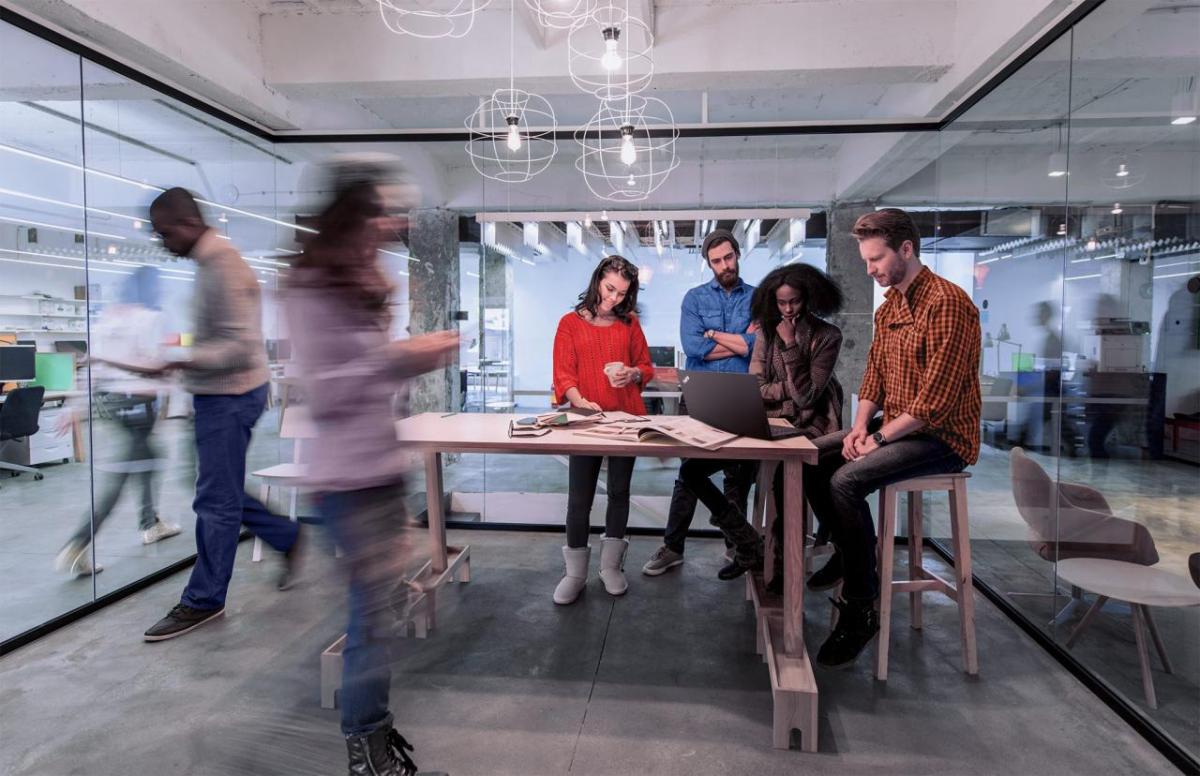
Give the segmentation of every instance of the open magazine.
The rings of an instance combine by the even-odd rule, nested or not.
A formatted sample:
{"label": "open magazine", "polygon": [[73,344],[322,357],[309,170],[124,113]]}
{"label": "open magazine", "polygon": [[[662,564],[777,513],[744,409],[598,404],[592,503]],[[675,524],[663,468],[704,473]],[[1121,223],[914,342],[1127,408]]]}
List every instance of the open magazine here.
{"label": "open magazine", "polygon": [[632,442],[662,442],[670,440],[712,451],[720,449],[733,440],[738,439],[738,435],[722,431],[688,416],[660,417],[653,419],[641,419],[590,426],[575,432],[580,435]]}

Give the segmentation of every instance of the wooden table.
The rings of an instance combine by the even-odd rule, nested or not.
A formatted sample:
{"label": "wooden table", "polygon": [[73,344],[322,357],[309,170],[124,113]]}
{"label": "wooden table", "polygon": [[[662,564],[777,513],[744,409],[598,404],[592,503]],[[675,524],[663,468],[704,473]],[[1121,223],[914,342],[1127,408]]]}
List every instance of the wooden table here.
{"label": "wooden table", "polygon": [[[469,548],[446,547],[442,455],[452,453],[674,457],[781,461],[784,467],[784,517],[786,521],[784,561],[786,586],[782,602],[768,600],[764,593],[755,597],[757,636],[770,670],[774,707],[774,746],[788,749],[792,728],[801,730],[801,749],[812,752],[817,750],[817,688],[803,638],[803,605],[805,574],[804,535],[802,528],[802,465],[816,463],[817,450],[809,440],[800,436],[774,442],[741,437],[714,453],[679,443],[637,443],[586,436],[561,428],[540,437],[508,437],[508,424],[516,415],[424,413],[397,422],[397,433],[407,447],[424,454],[432,571],[450,574],[456,559],[455,552],[469,554]],[[761,574],[753,585],[761,590]]]}
{"label": "wooden table", "polygon": [[1147,706],[1156,710],[1157,705],[1147,641],[1151,639],[1167,674],[1174,673],[1167,653],[1151,614],[1150,607],[1200,607],[1200,591],[1188,577],[1158,567],[1098,558],[1071,558],[1058,561],[1056,571],[1058,576],[1071,585],[1096,594],[1097,599],[1065,641],[1070,649],[1108,600],[1122,601],[1130,604],[1134,634],[1138,653],[1144,694]]}

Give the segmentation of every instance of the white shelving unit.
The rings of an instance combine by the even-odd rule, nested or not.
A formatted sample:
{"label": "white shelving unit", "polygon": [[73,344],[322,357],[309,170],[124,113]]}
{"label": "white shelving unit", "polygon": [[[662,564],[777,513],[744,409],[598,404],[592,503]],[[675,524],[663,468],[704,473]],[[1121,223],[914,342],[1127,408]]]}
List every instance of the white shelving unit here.
{"label": "white shelving unit", "polygon": [[86,335],[87,301],[81,300],[31,295],[0,295],[0,330],[13,331],[21,335]]}

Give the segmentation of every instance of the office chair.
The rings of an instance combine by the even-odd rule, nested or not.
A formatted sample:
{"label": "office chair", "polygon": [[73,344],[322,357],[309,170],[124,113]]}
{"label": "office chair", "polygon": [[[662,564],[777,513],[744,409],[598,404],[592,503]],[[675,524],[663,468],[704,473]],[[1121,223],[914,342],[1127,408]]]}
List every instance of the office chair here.
{"label": "office chair", "polygon": [[[38,420],[45,392],[44,386],[17,388],[6,395],[4,403],[0,405],[0,442],[28,438],[39,431]],[[35,480],[42,480],[44,475],[36,468],[0,460],[0,470],[33,473]]]}

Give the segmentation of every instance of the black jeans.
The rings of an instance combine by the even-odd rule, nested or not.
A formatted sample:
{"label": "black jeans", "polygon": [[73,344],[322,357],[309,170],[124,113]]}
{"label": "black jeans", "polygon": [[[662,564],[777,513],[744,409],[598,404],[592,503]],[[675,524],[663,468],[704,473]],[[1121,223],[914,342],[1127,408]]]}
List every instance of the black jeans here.
{"label": "black jeans", "polygon": [[[745,515],[750,489],[757,475],[757,462],[710,459],[685,459],[675,484],[670,504],[663,543],[674,552],[683,553],[687,533],[693,520],[698,500],[702,501],[712,514],[718,516],[732,504],[738,506]],[[724,471],[723,492],[717,490],[709,478],[718,471]]]}
{"label": "black jeans", "polygon": [[139,492],[139,528],[144,531],[154,526],[158,519],[154,501],[155,478],[159,459],[150,441],[157,417],[155,400],[150,397],[135,397],[106,393],[97,393],[95,399],[125,435],[123,452],[118,460],[112,461],[104,479],[104,488],[96,502],[94,516],[86,515],[72,539],[75,543],[87,544],[110,515],[130,478],[135,478]]}
{"label": "black jeans", "polygon": [[[566,519],[567,547],[580,548],[587,546],[590,529],[590,515],[602,463],[605,458],[597,456],[569,456],[569,480],[568,509]],[[630,509],[630,483],[636,458],[631,457],[608,457],[606,535],[611,538],[624,538]]]}
{"label": "black jeans", "polygon": [[876,535],[867,496],[884,486],[910,478],[963,471],[965,462],[942,441],[927,434],[915,433],[891,443],[856,461],[846,461],[842,455],[843,439],[850,432],[843,430],[815,439],[814,444],[818,450],[818,464],[804,469],[804,491],[810,505],[822,524],[828,527],[843,564],[843,598],[872,601],[880,594],[876,559]]}

